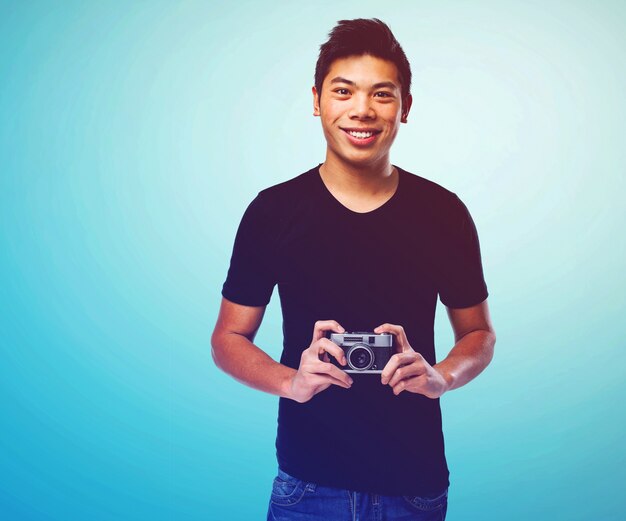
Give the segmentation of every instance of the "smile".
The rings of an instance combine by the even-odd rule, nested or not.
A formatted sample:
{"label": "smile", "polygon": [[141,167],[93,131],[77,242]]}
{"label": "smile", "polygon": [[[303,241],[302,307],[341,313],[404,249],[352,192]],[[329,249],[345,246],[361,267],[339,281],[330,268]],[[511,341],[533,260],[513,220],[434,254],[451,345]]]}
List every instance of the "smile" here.
{"label": "smile", "polygon": [[354,137],[361,139],[367,138],[372,136],[373,134],[373,132],[360,132],[348,131],[349,134]]}
{"label": "smile", "polygon": [[376,130],[363,130],[363,131],[347,129],[342,129],[349,137],[349,139],[353,144],[362,145],[368,144],[374,141],[378,135],[382,131]]}

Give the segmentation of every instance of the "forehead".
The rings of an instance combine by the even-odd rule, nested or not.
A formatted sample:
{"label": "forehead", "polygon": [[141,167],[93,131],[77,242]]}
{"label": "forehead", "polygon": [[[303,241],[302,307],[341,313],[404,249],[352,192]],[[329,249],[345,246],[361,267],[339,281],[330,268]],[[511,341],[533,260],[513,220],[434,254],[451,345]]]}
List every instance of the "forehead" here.
{"label": "forehead", "polygon": [[341,77],[363,86],[369,85],[382,82],[392,82],[400,89],[400,82],[397,67],[393,62],[369,55],[362,55],[360,56],[351,56],[337,59],[332,62],[327,75],[324,79],[324,84],[330,83],[334,78]]}

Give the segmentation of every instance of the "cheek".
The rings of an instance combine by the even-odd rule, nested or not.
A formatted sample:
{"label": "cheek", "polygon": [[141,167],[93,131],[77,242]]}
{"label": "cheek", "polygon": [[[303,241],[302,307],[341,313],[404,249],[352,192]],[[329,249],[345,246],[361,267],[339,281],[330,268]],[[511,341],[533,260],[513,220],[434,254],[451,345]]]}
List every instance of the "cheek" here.
{"label": "cheek", "polygon": [[326,117],[326,121],[335,121],[341,114],[341,106],[332,103],[328,103],[324,108],[324,113]]}
{"label": "cheek", "polygon": [[400,113],[392,112],[394,113],[390,113],[386,120],[390,129],[390,133],[395,134],[398,132],[401,122],[401,115]]}
{"label": "cheek", "polygon": [[327,142],[333,142],[331,143],[339,142],[339,138],[337,137],[334,128],[333,120],[325,119],[322,126],[323,128],[323,133],[325,138]]}

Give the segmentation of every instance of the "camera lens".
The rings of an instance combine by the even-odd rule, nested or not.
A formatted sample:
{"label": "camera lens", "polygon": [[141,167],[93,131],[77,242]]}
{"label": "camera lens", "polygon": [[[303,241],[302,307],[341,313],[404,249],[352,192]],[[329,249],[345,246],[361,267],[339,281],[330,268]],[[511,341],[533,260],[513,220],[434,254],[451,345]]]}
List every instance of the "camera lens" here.
{"label": "camera lens", "polygon": [[355,370],[363,371],[369,369],[373,365],[374,357],[370,347],[362,344],[356,344],[350,348],[346,358],[350,367]]}

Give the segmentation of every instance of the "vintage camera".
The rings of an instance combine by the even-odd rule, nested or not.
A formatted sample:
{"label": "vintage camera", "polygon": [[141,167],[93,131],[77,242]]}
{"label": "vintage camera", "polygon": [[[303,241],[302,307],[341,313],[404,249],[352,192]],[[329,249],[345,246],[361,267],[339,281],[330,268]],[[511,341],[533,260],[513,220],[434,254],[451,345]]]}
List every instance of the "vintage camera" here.
{"label": "vintage camera", "polygon": [[380,374],[387,363],[393,354],[393,335],[388,333],[378,334],[367,332],[353,332],[344,334],[330,333],[330,340],[343,349],[347,362],[347,366],[342,366],[334,357],[330,357],[331,363],[342,369],[348,373],[375,373]]}

